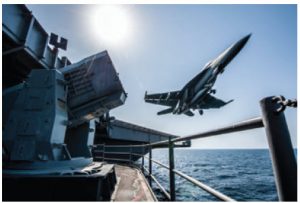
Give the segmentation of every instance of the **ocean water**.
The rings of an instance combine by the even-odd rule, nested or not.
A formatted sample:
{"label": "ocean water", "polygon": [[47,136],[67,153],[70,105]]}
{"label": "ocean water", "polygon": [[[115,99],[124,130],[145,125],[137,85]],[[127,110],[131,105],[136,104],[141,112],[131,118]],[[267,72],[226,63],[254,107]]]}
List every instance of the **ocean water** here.
{"label": "ocean water", "polygon": [[[270,151],[262,149],[256,150],[210,150],[188,149],[175,149],[175,168],[180,171],[192,177],[225,194],[230,197],[239,201],[277,201],[278,197],[276,191],[275,183],[269,152]],[[182,178],[176,175],[175,177],[176,183],[176,201],[218,201],[218,199],[216,198]],[[162,185],[167,189],[169,188],[169,171],[153,163],[153,173]],[[167,165],[168,165],[168,151],[165,149],[157,149],[153,151],[153,158]],[[152,181],[154,190],[159,200],[162,201],[166,199],[164,197],[160,192],[154,181]]]}

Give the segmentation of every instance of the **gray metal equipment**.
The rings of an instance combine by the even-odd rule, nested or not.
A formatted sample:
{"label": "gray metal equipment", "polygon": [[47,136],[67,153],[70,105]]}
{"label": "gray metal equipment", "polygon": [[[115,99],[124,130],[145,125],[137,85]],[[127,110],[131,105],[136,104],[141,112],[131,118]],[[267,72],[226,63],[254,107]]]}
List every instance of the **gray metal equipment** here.
{"label": "gray metal equipment", "polygon": [[[94,122],[89,121],[124,103],[126,95],[111,61],[108,53],[105,51],[59,70],[52,69],[48,70],[42,69],[32,70],[27,81],[22,85],[8,89],[4,93],[4,109],[11,109],[4,116],[3,144],[5,153],[5,160],[4,167],[20,169],[20,160],[24,169],[42,166],[55,162],[57,166],[66,161],[73,161],[73,157],[81,157],[81,159],[76,158],[76,163],[82,166],[92,162],[90,150],[87,148],[93,144],[95,128]],[[14,100],[9,97],[15,97],[14,104],[5,102]]]}
{"label": "gray metal equipment", "polygon": [[[3,142],[4,148],[7,153],[7,159],[11,162],[7,163],[11,166],[16,164],[14,161],[26,161],[30,162],[35,161],[42,162],[50,160],[57,161],[69,159],[67,151],[64,144],[64,134],[66,130],[68,120],[66,102],[66,95],[63,75],[56,70],[33,70],[29,76],[28,81],[24,84],[17,97],[11,109],[6,118],[3,134]],[[4,101],[4,109],[7,105]],[[4,94],[4,98],[9,96]]]}
{"label": "gray metal equipment", "polygon": [[123,104],[125,100],[126,96],[118,76],[115,70],[107,51],[103,51],[103,52],[90,56],[75,64],[67,66],[59,70],[64,74],[67,83],[68,91],[68,104],[70,120],[70,125],[74,126],[102,115],[114,108]]}
{"label": "gray metal equipment", "polygon": [[[73,179],[75,174],[82,174],[96,178],[108,175],[113,169],[109,165],[105,166],[112,169],[105,174],[103,172],[103,167],[97,163],[93,163],[91,148],[93,144],[95,132],[95,123],[93,119],[102,115],[125,102],[126,95],[107,51],[104,51],[61,69],[33,69],[24,83],[8,88],[3,91],[3,140],[3,175],[6,188],[4,192],[4,198],[8,200],[18,200],[11,196],[15,189],[20,187],[19,194],[23,190],[20,185],[24,184],[35,185],[33,181],[43,177],[53,183],[50,193],[59,193],[55,186],[63,179],[58,177],[71,175]],[[37,195],[31,195],[28,200],[73,200],[63,195],[55,197],[33,199]],[[104,200],[97,196],[93,199],[82,196],[82,200]],[[98,183],[98,193],[102,190]],[[30,175],[31,179],[25,178]],[[48,181],[43,181],[44,185]]]}

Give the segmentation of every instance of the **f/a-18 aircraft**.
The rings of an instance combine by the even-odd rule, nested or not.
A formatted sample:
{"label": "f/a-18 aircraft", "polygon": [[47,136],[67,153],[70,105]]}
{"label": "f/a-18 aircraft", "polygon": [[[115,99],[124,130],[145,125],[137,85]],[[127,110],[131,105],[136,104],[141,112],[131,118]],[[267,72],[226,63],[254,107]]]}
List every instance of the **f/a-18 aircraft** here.
{"label": "f/a-18 aircraft", "polygon": [[216,90],[212,88],[219,74],[223,73],[224,69],[230,62],[240,51],[244,46],[250,38],[251,34],[249,34],[233,44],[223,52],[215,59],[207,63],[199,74],[197,75],[184,86],[181,90],[155,94],[147,94],[147,90],[144,98],[145,102],[167,106],[170,107],[157,113],[159,115],[171,113],[176,114],[184,114],[188,116],[194,116],[194,113],[190,110],[198,110],[200,115],[204,114],[203,113],[203,109],[218,108],[222,107],[234,100],[230,100],[226,102],[211,95],[216,93]]}

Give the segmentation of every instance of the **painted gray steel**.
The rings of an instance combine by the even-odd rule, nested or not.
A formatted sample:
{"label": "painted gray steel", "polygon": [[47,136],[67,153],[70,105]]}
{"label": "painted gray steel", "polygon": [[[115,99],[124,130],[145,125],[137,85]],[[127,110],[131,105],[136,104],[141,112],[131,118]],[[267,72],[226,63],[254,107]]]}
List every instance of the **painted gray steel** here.
{"label": "painted gray steel", "polygon": [[111,122],[110,122],[108,127],[107,128],[109,138],[123,140],[137,141],[141,142],[150,143],[159,141],[166,140],[170,137],[174,138],[177,136],[170,134],[143,127],[133,124],[119,120],[115,120]]}
{"label": "painted gray steel", "polygon": [[47,69],[64,67],[66,61],[59,58],[57,52],[53,51],[48,45],[49,39],[49,35],[40,24],[27,8],[25,5],[17,4],[2,4],[2,30],[5,39],[8,38],[11,42],[9,46],[3,46],[3,55],[7,55],[12,54],[23,52],[28,58],[38,65],[39,68],[45,68]]}
{"label": "painted gray steel", "polygon": [[76,63],[72,64],[60,69],[65,78],[68,89],[68,96],[67,100],[70,118],[70,125],[75,126],[87,121],[97,118],[108,112],[110,110],[124,104],[127,97],[117,73],[109,55],[107,51],[104,51],[88,57]]}

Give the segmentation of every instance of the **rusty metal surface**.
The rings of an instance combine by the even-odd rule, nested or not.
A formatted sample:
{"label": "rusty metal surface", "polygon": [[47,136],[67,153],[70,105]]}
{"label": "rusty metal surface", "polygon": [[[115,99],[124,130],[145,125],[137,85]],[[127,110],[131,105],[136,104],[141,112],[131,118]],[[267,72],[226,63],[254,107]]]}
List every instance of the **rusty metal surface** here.
{"label": "rusty metal surface", "polygon": [[120,201],[124,202],[133,201],[157,201],[152,191],[146,181],[146,180],[141,172],[137,169],[136,168],[122,165],[115,165],[116,177],[117,175],[118,182],[115,193],[114,193],[112,197],[112,201]]}

